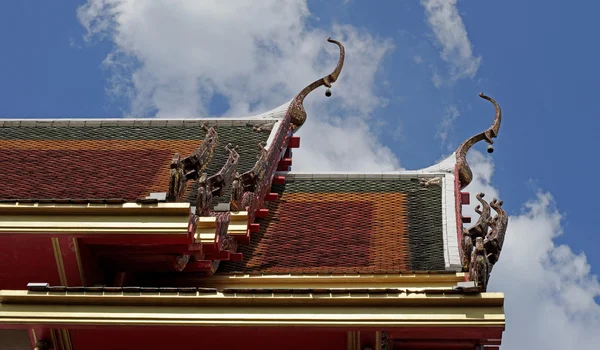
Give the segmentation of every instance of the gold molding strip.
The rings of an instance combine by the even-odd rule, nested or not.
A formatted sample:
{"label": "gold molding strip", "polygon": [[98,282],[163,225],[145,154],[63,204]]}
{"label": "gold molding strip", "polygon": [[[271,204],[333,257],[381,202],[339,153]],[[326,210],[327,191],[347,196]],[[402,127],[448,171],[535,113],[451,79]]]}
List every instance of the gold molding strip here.
{"label": "gold molding strip", "polygon": [[237,212],[231,212],[230,217],[230,221],[228,227],[227,234],[237,236],[241,235],[244,236],[247,234],[248,228],[248,221],[249,219],[247,211],[241,211]]}
{"label": "gold molding strip", "polygon": [[83,270],[83,265],[80,252],[78,241],[76,237],[72,238],[73,245],[73,249],[75,253],[77,264],[81,282],[81,285],[85,286],[86,285],[84,269]]}
{"label": "gold molding strip", "polygon": [[68,286],[67,278],[62,255],[59,239],[55,237],[52,237],[51,240],[53,248],[55,258],[61,285],[66,286]]}
{"label": "gold molding strip", "polygon": [[347,350],[354,350],[355,346],[354,345],[354,331],[348,331],[347,334]]}
{"label": "gold molding strip", "polygon": [[67,350],[71,350],[73,349],[70,337],[70,334],[68,329],[58,329],[60,340],[61,338],[62,349]]}
{"label": "gold molding strip", "polygon": [[79,235],[100,234],[135,234],[178,235],[186,238],[188,234],[189,217],[188,213],[176,216],[172,215],[163,215],[157,211],[156,215],[30,215],[0,215],[0,232],[28,234],[75,234]]}
{"label": "gold molding strip", "polygon": [[193,293],[160,292],[145,294],[126,292],[115,293],[107,292],[33,292],[22,290],[0,290],[0,303],[3,307],[14,304],[29,304],[34,305],[59,304],[133,306],[164,305],[197,307],[198,306],[254,306],[258,305],[269,306],[335,306],[354,307],[358,306],[415,307],[504,307],[504,293],[483,293],[472,295],[462,294],[392,293],[369,293],[365,292],[347,293],[288,293],[270,293],[260,294],[246,293],[226,294],[219,292],[212,294],[207,294],[199,292]]}
{"label": "gold molding strip", "polygon": [[216,236],[217,238],[216,229],[217,224],[216,221],[216,217],[208,216],[206,217],[199,217],[196,226],[194,237],[194,242],[197,243],[208,244],[212,244],[216,243]]}
{"label": "gold molding strip", "polygon": [[416,326],[439,327],[458,326],[481,327],[497,327],[503,330],[505,325],[505,318],[502,307],[438,307],[434,308],[412,307],[322,307],[267,307],[263,306],[229,307],[201,307],[161,306],[151,305],[126,307],[122,306],[88,305],[75,307],[63,304],[47,305],[17,304],[7,304],[0,307],[0,325],[27,325],[32,324],[45,325],[58,324],[70,328],[77,326],[102,325],[158,325],[213,326],[218,325],[241,326],[259,326],[356,327],[405,327]]}
{"label": "gold molding strip", "polygon": [[98,204],[94,203],[84,204],[68,204],[46,203],[25,203],[16,202],[12,203],[0,203],[0,215],[85,215],[103,214],[104,215],[180,215],[185,214],[189,215],[190,211],[190,203],[166,203],[144,204],[134,203],[112,204]]}
{"label": "gold molding strip", "polygon": [[52,348],[59,350],[57,349],[63,350],[64,348],[61,341],[61,346],[58,344],[56,336],[56,330],[54,329],[50,329],[50,333],[52,341]]}

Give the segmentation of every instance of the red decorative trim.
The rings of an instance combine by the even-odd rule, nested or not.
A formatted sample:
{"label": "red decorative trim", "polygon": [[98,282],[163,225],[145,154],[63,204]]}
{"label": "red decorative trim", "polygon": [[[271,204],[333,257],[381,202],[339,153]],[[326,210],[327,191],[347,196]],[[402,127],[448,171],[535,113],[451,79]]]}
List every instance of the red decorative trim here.
{"label": "red decorative trim", "polygon": [[469,205],[470,203],[470,193],[466,192],[460,192],[461,204],[464,205]]}
{"label": "red decorative trim", "polygon": [[205,255],[205,259],[210,260],[221,260],[221,261],[230,259],[230,252],[228,251],[218,251],[220,252],[208,253]]}
{"label": "red decorative trim", "polygon": [[300,146],[300,137],[296,136],[292,136],[288,144],[288,148],[299,148]]}
{"label": "red decorative trim", "polygon": [[288,167],[292,165],[292,159],[290,158],[284,158],[279,161],[279,167]]}
{"label": "red decorative trim", "polygon": [[260,224],[256,223],[252,223],[248,225],[249,231],[251,233],[258,233],[260,230]]}
{"label": "red decorative trim", "polygon": [[237,262],[242,261],[243,259],[243,254],[241,253],[232,253],[230,256],[230,261]]}
{"label": "red decorative trim", "polygon": [[267,209],[260,209],[256,211],[255,216],[256,217],[267,217],[269,214],[269,210]]}
{"label": "red decorative trim", "polygon": [[470,223],[472,222],[472,218],[469,216],[462,216],[461,219],[462,223]]}
{"label": "red decorative trim", "polygon": [[278,193],[269,193],[265,196],[264,200],[267,201],[276,201],[278,198]]}
{"label": "red decorative trim", "polygon": [[285,183],[285,176],[275,176],[273,179],[273,184],[280,185],[286,184]]}

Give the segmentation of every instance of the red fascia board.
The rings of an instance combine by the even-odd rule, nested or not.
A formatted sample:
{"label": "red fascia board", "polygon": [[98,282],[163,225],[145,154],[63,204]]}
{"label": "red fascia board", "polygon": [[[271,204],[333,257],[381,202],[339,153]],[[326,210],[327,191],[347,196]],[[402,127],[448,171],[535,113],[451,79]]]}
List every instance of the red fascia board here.
{"label": "red fascia board", "polygon": [[274,201],[278,199],[278,193],[269,193],[265,195],[264,200],[267,201]]}
{"label": "red fascia board", "polygon": [[300,146],[300,137],[296,136],[291,136],[288,143],[288,148],[299,148]]}
{"label": "red fascia board", "polygon": [[285,183],[285,176],[274,176],[273,180],[273,184],[280,185],[286,184]]}
{"label": "red fascia board", "polygon": [[461,204],[464,205],[469,205],[470,203],[470,193],[468,192],[460,192]]}
{"label": "red fascia board", "polygon": [[269,214],[269,209],[263,209],[256,210],[255,217],[267,217]]}
{"label": "red fascia board", "polygon": [[208,254],[208,252],[205,256],[205,259],[212,260],[219,260],[223,261],[230,260],[230,252],[228,251],[219,251],[221,252],[212,253]]}

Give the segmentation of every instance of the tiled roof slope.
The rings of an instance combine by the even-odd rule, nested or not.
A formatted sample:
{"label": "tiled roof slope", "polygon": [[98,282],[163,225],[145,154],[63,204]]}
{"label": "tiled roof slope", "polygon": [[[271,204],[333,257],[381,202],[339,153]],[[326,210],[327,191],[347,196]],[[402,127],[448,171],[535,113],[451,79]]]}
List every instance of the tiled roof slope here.
{"label": "tiled roof slope", "polygon": [[[224,147],[228,143],[239,146],[238,151],[240,158],[238,169],[241,173],[252,168],[256,162],[257,144],[269,138],[269,132],[254,132],[252,125],[265,124],[264,120],[250,118],[246,120],[200,120],[196,119],[180,120],[131,120],[95,121],[91,120],[67,121],[54,120],[42,121],[0,121],[0,184],[0,199],[6,200],[29,199],[102,199],[121,198],[130,201],[148,196],[152,192],[168,192],[170,164],[173,155],[179,152],[183,158],[191,153],[202,143],[205,133],[200,126],[207,121],[211,127],[217,123],[218,143],[212,160],[206,172],[210,174],[216,173],[224,164],[228,154]],[[195,191],[188,191],[188,200],[195,201]],[[222,202],[229,198],[221,198]]]}
{"label": "tiled roof slope", "polygon": [[257,220],[261,227],[261,232],[252,235],[250,244],[238,246],[238,250],[244,257],[242,262],[223,262],[217,273],[263,273],[267,274],[288,273],[396,273],[400,272],[445,270],[442,185],[424,186],[416,176],[412,178],[399,178],[393,181],[380,179],[312,180],[287,181],[284,185],[274,185],[271,191],[279,194],[278,199],[269,203],[269,217]]}

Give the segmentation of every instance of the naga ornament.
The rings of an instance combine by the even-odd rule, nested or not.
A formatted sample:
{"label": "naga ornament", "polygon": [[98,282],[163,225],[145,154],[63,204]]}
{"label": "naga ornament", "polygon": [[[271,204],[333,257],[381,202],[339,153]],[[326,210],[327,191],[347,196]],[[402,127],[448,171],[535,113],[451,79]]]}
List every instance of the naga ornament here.
{"label": "naga ornament", "polygon": [[339,59],[336,67],[332,73],[322,78],[315,81],[303,89],[293,100],[290,107],[291,120],[294,130],[296,130],[303,125],[307,117],[303,104],[305,97],[311,92],[321,86],[326,86],[328,89],[325,95],[329,96],[332,94],[329,89],[338,78],[343,66],[345,57],[345,47],[339,42],[328,37],[327,41],[335,44],[339,47],[340,51]]}
{"label": "naga ornament", "polygon": [[214,127],[208,129],[205,123],[202,128],[206,133],[205,137],[198,149],[186,158],[182,159],[178,153],[174,155],[170,167],[171,169],[169,183],[169,188],[167,196],[167,200],[172,202],[181,200],[185,191],[187,180],[198,178],[200,173],[206,168],[211,161],[218,138],[217,132]]}
{"label": "naga ornament", "polygon": [[[498,261],[503,244],[508,223],[508,216],[502,207],[503,202],[495,198],[488,204],[483,198],[485,194],[481,193],[476,196],[481,204],[474,209],[480,216],[476,224],[470,228],[463,230],[462,254],[463,256],[463,271],[469,271],[470,280],[475,282],[484,291],[486,290],[490,275],[494,264]],[[495,217],[490,216],[492,208],[496,213]]]}
{"label": "naga ornament", "polygon": [[502,248],[508,223],[508,216],[502,207],[503,201],[497,201],[495,198],[489,205],[498,213],[494,218],[489,220],[491,229],[485,238],[484,245],[488,254],[488,258],[491,264],[494,264],[498,261]]}
{"label": "naga ornament", "polygon": [[484,292],[486,290],[489,277],[489,263],[484,246],[483,239],[482,237],[477,237],[476,240],[475,246],[471,254],[471,260],[469,270],[469,276],[471,281],[475,282],[476,286],[480,286]]}
{"label": "naga ornament", "polygon": [[177,201],[183,197],[183,193],[185,189],[185,185],[186,181],[183,171],[183,166],[180,159],[180,156],[177,152],[173,157],[170,166],[171,170],[170,174],[169,187],[167,198],[168,201]]}
{"label": "naga ornament", "polygon": [[209,177],[205,174],[202,174],[199,182],[197,202],[197,214],[201,216],[208,216],[210,213],[210,204],[213,198],[223,196],[225,188],[233,182],[236,174],[237,174],[237,167],[239,160],[239,155],[233,147],[229,143],[225,148],[229,153],[228,159],[223,167],[215,174]]}
{"label": "naga ornament", "polygon": [[[479,93],[480,97],[489,101],[494,105],[496,112],[494,121],[491,127],[486,130],[485,131],[473,136],[462,143],[456,150],[456,164],[460,186],[460,190],[464,188],[473,180],[473,175],[466,159],[466,154],[471,147],[480,141],[485,140],[490,146],[494,143],[493,138],[496,138],[498,134],[502,117],[501,109],[497,102],[493,98],[486,96],[482,93]],[[490,153],[493,151],[493,148],[487,148]]]}
{"label": "naga ornament", "polygon": [[259,153],[257,156],[257,161],[252,169],[240,175],[236,173],[232,186],[232,193],[230,207],[232,211],[238,211],[243,210],[244,206],[243,200],[244,196],[247,192],[253,193],[257,191],[257,186],[265,175],[268,168],[268,153],[265,147],[266,143],[261,141],[258,145]]}
{"label": "naga ornament", "polygon": [[470,228],[463,230],[463,251],[467,253],[463,255],[463,269],[467,271],[470,263],[471,255],[469,254],[472,250],[473,246],[473,240],[479,237],[486,237],[488,230],[488,225],[491,215],[490,205],[484,200],[484,193],[480,193],[475,196],[481,204],[476,206],[474,209],[480,216],[476,224]]}

